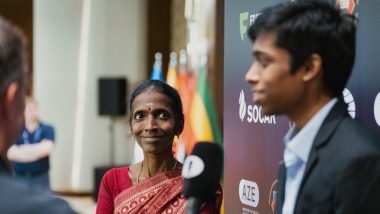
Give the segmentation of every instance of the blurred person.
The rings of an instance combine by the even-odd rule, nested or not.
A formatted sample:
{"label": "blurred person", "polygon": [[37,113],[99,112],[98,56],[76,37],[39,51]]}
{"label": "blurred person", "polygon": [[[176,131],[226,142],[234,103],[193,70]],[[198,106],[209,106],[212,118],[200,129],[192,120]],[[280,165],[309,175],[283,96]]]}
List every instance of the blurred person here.
{"label": "blurred person", "polygon": [[25,89],[24,74],[26,70],[24,43],[24,38],[21,32],[15,27],[1,17],[0,18],[0,213],[14,214],[31,213],[37,213],[41,214],[48,213],[75,213],[65,201],[54,197],[48,192],[28,189],[26,185],[21,184],[11,177],[9,163],[7,159],[7,151],[15,141],[23,125],[24,119],[23,113],[25,104]]}
{"label": "blurred person", "polygon": [[[105,174],[102,180],[99,192],[96,214],[121,213],[184,213],[187,202],[182,194],[183,188],[183,179],[181,175],[182,164],[175,159],[172,152],[172,148],[174,137],[180,135],[183,129],[184,123],[184,117],[182,107],[182,103],[177,91],[166,83],[158,80],[147,80],[140,84],[133,92],[130,100],[129,121],[131,132],[143,151],[144,159],[136,164],[126,167],[112,169]],[[217,191],[215,203],[203,204],[202,213],[219,213],[222,195],[221,191]]]}
{"label": "blurred person", "polygon": [[341,13],[334,5],[324,1],[300,0],[281,4],[265,9],[250,28],[249,35],[253,43],[252,51],[254,60],[245,77],[246,81],[252,85],[253,101],[262,107],[263,114],[287,115],[294,125],[285,136],[283,160],[280,167],[279,186],[275,213],[309,213],[376,213],[380,196],[380,136],[352,118],[347,114],[347,107],[341,95],[351,73],[355,56],[355,39],[356,25],[354,17]]}
{"label": "blurred person", "polygon": [[53,127],[40,121],[37,102],[30,97],[26,97],[26,104],[24,113],[25,119],[25,125],[21,132],[16,144],[12,145],[7,154],[9,160],[12,161],[13,169],[17,180],[25,183],[32,188],[41,188],[50,191],[49,173],[49,154],[53,151],[55,135]]}

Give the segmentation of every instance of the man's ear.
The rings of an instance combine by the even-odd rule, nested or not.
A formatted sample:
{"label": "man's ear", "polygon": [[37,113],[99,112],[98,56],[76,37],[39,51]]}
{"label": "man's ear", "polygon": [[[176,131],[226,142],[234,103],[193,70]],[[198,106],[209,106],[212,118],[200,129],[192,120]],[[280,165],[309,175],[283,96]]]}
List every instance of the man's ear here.
{"label": "man's ear", "polygon": [[314,53],[309,56],[304,65],[305,70],[302,78],[305,81],[309,81],[316,78],[317,76],[321,74],[322,70],[322,60],[319,54]]}
{"label": "man's ear", "polygon": [[16,100],[16,95],[19,88],[19,87],[18,83],[14,82],[12,82],[8,87],[6,90],[4,98],[1,105],[2,105],[2,112],[4,118],[9,119],[11,115],[11,112],[15,110],[14,108]]}

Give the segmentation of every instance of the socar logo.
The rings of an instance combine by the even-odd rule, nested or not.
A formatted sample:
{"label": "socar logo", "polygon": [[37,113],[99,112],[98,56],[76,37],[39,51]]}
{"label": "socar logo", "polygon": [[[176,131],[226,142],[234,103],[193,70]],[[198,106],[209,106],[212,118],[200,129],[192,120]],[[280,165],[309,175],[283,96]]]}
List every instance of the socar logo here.
{"label": "socar logo", "polygon": [[245,99],[244,92],[245,91],[241,90],[239,98],[239,116],[242,122],[243,122],[246,112],[246,104]]}
{"label": "socar logo", "polygon": [[[251,105],[246,103],[245,98],[244,92],[245,91],[241,90],[239,98],[239,117],[242,122],[246,119],[247,122],[257,124],[255,123],[264,124],[276,124],[276,120],[275,115],[263,115],[261,112],[262,107],[257,105]],[[246,114],[248,116],[245,118]]]}

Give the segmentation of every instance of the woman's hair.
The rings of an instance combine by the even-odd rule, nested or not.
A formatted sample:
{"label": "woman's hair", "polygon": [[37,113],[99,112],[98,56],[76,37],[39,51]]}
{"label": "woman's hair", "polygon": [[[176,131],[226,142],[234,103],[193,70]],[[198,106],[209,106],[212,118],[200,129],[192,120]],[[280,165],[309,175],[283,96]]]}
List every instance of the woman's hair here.
{"label": "woman's hair", "polygon": [[171,101],[170,106],[173,112],[174,112],[175,122],[175,134],[178,135],[182,133],[184,126],[184,117],[182,104],[181,99],[176,89],[175,89],[169,85],[162,81],[158,80],[145,80],[137,86],[131,95],[129,105],[129,124],[131,124],[132,116],[132,105],[134,101],[135,98],[142,93],[148,90],[152,90],[163,94],[167,96],[170,100]]}

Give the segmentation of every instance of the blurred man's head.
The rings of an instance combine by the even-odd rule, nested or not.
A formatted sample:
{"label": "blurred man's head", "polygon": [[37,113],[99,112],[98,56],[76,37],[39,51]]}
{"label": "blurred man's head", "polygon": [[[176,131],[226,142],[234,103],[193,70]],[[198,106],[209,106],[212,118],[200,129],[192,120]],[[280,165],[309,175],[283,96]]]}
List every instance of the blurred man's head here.
{"label": "blurred man's head", "polygon": [[264,114],[286,114],[288,110],[300,105],[300,101],[304,100],[309,93],[302,93],[308,90],[322,91],[325,96],[332,97],[340,96],[350,76],[354,61],[355,53],[355,19],[348,15],[342,15],[335,6],[325,1],[304,0],[284,3],[268,8],[262,12],[251,27],[248,34],[254,43],[253,48],[254,62],[246,76],[246,80],[253,85],[254,98],[255,102],[262,106]]}
{"label": "blurred man's head", "polygon": [[35,123],[39,122],[39,116],[38,105],[37,101],[30,97],[27,97],[25,101],[25,109],[24,114],[25,118],[25,122],[28,123],[28,122]]}
{"label": "blurred man's head", "polygon": [[7,21],[0,17],[0,151],[2,156],[14,141],[19,133],[24,121],[23,115],[25,99],[24,101],[25,93],[24,74],[26,70],[24,43],[24,38],[21,32]]}

